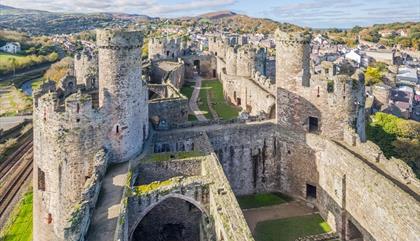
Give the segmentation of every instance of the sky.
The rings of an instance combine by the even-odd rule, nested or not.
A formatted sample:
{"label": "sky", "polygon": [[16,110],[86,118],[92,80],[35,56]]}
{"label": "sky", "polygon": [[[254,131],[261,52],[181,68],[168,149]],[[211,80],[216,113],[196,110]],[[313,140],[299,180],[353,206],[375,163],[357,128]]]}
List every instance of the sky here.
{"label": "sky", "polygon": [[313,28],[326,28],[330,27],[347,28],[357,25],[366,26],[378,23],[384,23],[414,21],[420,22],[420,0],[193,0],[79,0],[1,0],[0,4],[16,7],[51,11],[56,12],[121,12],[137,14],[144,14],[149,16],[166,17],[195,16],[206,12],[228,10],[254,17],[269,18],[281,22],[287,22]]}

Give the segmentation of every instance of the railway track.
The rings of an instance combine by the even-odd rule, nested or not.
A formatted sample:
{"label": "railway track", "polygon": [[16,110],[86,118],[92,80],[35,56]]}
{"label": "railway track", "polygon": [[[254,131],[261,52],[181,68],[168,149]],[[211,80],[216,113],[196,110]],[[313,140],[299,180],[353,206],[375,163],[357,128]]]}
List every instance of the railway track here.
{"label": "railway track", "polygon": [[16,195],[19,191],[24,183],[30,178],[33,169],[32,162],[33,164],[32,134],[25,141],[23,145],[20,147],[11,155],[4,161],[0,167],[0,178],[1,182],[0,191],[0,217],[4,214]]}
{"label": "railway track", "polygon": [[19,160],[29,151],[32,149],[32,142],[33,138],[32,134],[29,134],[24,140],[23,144],[16,150],[10,155],[8,157],[5,161],[0,164],[0,180],[2,180],[13,167],[18,164]]}

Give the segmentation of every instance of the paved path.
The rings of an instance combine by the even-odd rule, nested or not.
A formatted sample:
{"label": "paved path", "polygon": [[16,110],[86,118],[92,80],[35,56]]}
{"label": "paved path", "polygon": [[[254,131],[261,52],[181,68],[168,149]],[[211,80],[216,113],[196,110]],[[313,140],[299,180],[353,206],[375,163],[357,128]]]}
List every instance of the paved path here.
{"label": "paved path", "polygon": [[202,78],[196,74],[194,76],[195,84],[192,95],[189,101],[189,106],[191,110],[195,115],[199,121],[206,121],[207,119],[203,114],[203,112],[199,110],[197,103],[201,87],[201,84]]}
{"label": "paved path", "polygon": [[32,119],[32,115],[28,115],[26,116],[22,116],[4,117],[0,117],[0,129],[7,130],[21,123],[26,119]]}
{"label": "paved path", "polygon": [[110,241],[114,240],[114,237],[120,212],[121,202],[123,193],[126,183],[128,170],[129,166],[134,167],[138,165],[139,161],[147,155],[151,149],[154,142],[154,131],[150,129],[149,137],[145,143],[141,154],[129,161],[115,165],[109,166],[103,181],[98,200],[88,232],[86,241]]}
{"label": "paved path", "polygon": [[292,202],[266,207],[251,209],[243,210],[244,215],[247,222],[253,234],[257,224],[258,223],[264,221],[291,217],[296,216],[301,216],[311,214],[317,211],[308,207],[301,203],[296,201],[292,201]]}
{"label": "paved path", "polygon": [[128,162],[127,162],[109,166],[103,181],[97,204],[93,214],[92,221],[89,228],[87,240],[90,241],[102,241],[113,240],[120,212],[120,205],[128,171]]}

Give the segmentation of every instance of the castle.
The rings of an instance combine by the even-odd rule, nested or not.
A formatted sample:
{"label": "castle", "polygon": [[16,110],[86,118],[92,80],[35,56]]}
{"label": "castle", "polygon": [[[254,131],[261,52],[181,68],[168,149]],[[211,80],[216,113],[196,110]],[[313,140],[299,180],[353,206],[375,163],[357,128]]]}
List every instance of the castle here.
{"label": "castle", "polygon": [[[140,32],[117,29],[97,31],[97,51],[76,54],[74,76],[65,77],[60,87],[51,82],[45,83],[34,95],[34,240],[155,240],[158,235],[164,241],[175,237],[181,240],[218,240],[249,241],[254,240],[234,195],[240,195],[274,191],[285,193],[314,206],[342,240],[416,240],[420,231],[419,183],[405,163],[396,159],[387,160],[378,147],[365,139],[365,95],[363,74],[342,64],[323,63],[321,72],[315,71],[310,62],[310,35],[306,33],[292,33],[276,32],[276,73],[270,73],[265,49],[253,47],[244,40],[236,41],[217,36],[209,36],[209,53],[190,55],[179,41],[164,41],[152,40],[149,44],[149,57],[152,62],[148,84],[142,77],[141,49],[143,38]],[[227,124],[177,125],[188,122],[186,100],[179,92],[186,78],[191,78],[194,72],[210,78],[217,78],[222,82],[225,98],[252,115],[266,116],[257,122],[238,121]],[[168,125],[165,130],[152,130],[149,121],[157,126]],[[125,177],[121,185],[117,184],[120,173]],[[111,176],[118,170],[119,175]]]}

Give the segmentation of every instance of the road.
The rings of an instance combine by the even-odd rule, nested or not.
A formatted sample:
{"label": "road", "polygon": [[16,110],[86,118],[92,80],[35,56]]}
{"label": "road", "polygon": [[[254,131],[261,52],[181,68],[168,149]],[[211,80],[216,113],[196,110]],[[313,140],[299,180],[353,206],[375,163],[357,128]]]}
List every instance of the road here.
{"label": "road", "polygon": [[20,116],[4,117],[0,117],[0,129],[7,130],[21,123],[26,119],[32,119],[32,115],[28,115],[24,116]]}
{"label": "road", "polygon": [[13,79],[19,77],[21,77],[25,75],[33,74],[37,72],[41,72],[47,70],[51,65],[51,63],[46,63],[44,64],[38,65],[37,67],[22,71],[17,71],[15,75],[11,74],[1,75],[0,78],[0,82],[7,80]]}

